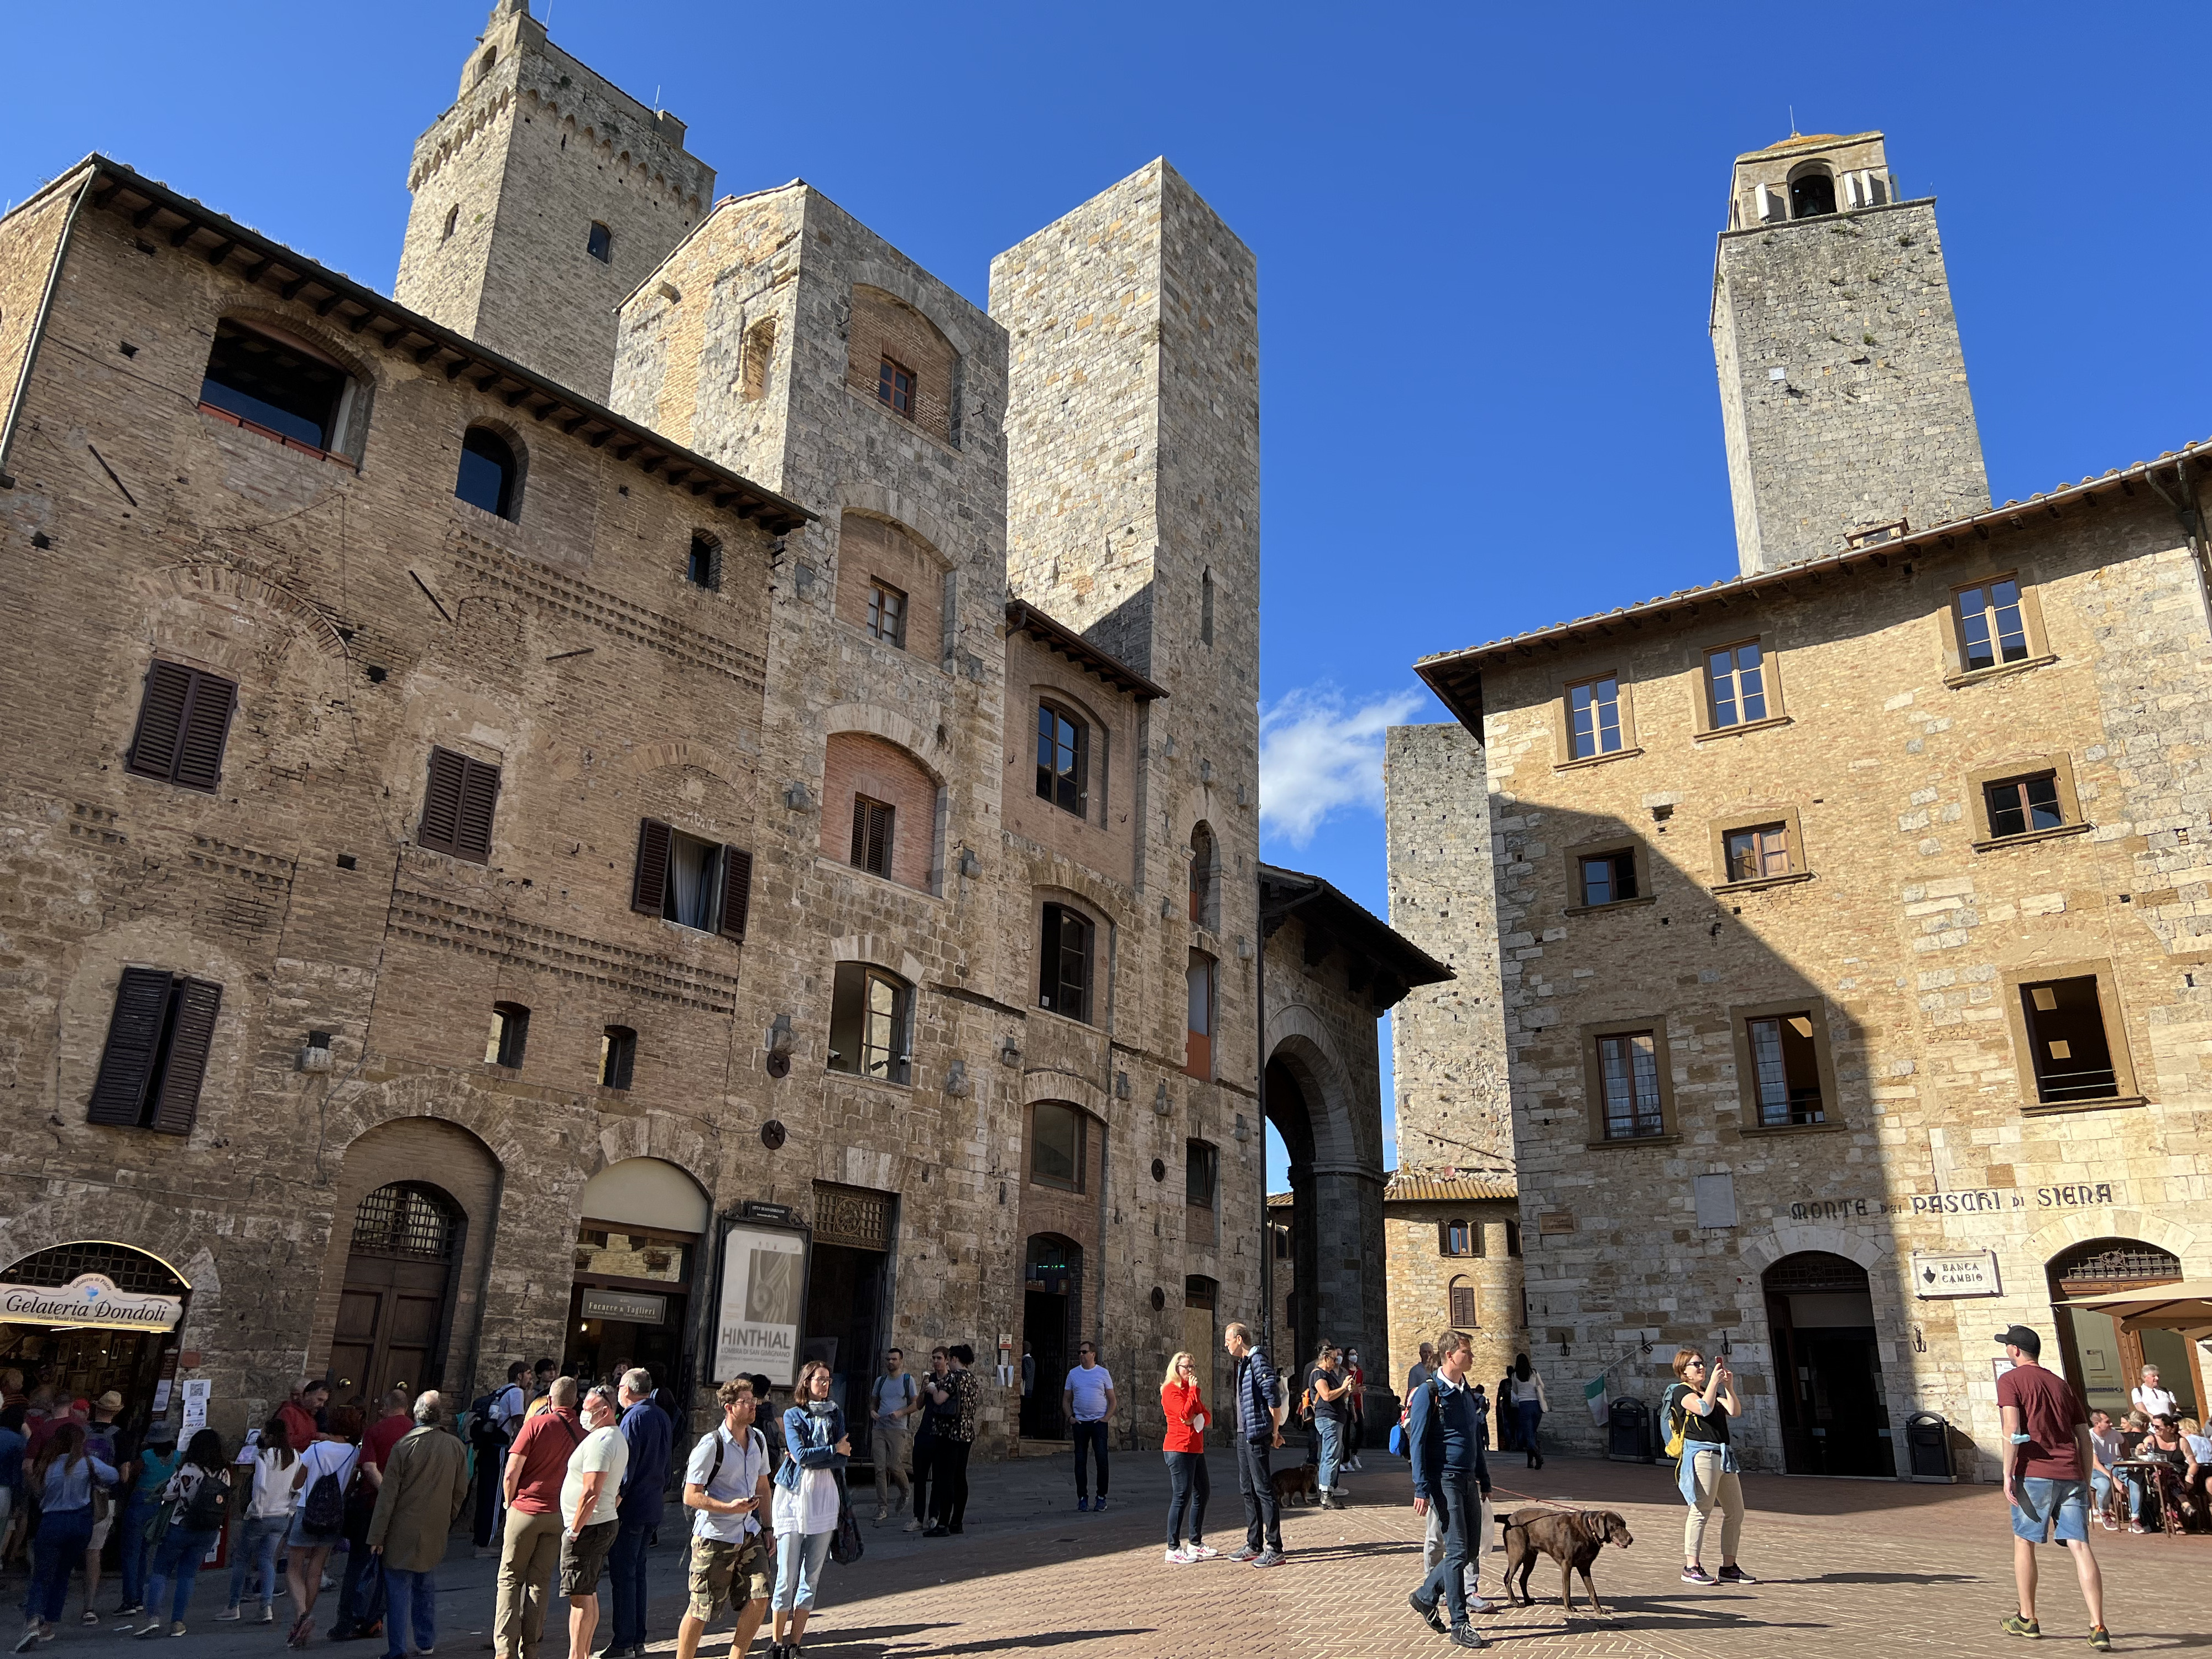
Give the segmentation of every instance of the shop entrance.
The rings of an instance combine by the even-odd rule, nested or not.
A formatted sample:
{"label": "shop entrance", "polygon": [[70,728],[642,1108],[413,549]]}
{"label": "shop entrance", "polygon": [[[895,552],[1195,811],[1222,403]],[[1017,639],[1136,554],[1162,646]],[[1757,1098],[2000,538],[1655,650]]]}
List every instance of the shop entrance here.
{"label": "shop entrance", "polygon": [[1866,1270],[1845,1258],[1816,1251],[1786,1256],[1766,1270],[1763,1282],[1777,1370],[1776,1391],[1782,1424],[1785,1469],[1789,1474],[1840,1476],[1895,1476],[1895,1465]]}
{"label": "shop entrance", "polygon": [[1023,1337],[1035,1362],[1035,1386],[1022,1407],[1020,1430],[1024,1439],[1054,1441],[1070,1437],[1061,1401],[1062,1386],[1080,1340],[1078,1329],[1081,1316],[1081,1249],[1058,1235],[1036,1234],[1026,1240]]}
{"label": "shop entrance", "polygon": [[2117,1318],[2101,1312],[2063,1305],[2072,1298],[2124,1293],[2183,1279],[2179,1258],[2142,1241],[2107,1237],[2078,1244],[2050,1261],[2047,1269],[2064,1371],[2091,1410],[2107,1410],[2118,1421],[2131,1407],[2130,1395],[2146,1364],[2159,1368],[2160,1386],[2176,1395],[2179,1414],[2202,1418],[2205,1391],[2197,1346],[2183,1332],[2166,1330],[2123,1331]]}
{"label": "shop entrance", "polygon": [[392,1388],[415,1394],[443,1375],[444,1352],[453,1312],[455,1273],[465,1227],[461,1208],[444,1189],[424,1182],[402,1182],[376,1188],[363,1198],[356,1212],[331,1351],[331,1374],[333,1401],[361,1404],[374,1416],[377,1401]]}
{"label": "shop entrance", "polygon": [[48,1390],[50,1399],[94,1399],[112,1389],[125,1398],[119,1421],[131,1432],[142,1431],[153,1415],[155,1398],[175,1364],[175,1335],[190,1297],[190,1285],[165,1263],[143,1252],[106,1242],[78,1242],[52,1247],[24,1257],[0,1274],[0,1368],[21,1370],[27,1391]]}
{"label": "shop entrance", "polygon": [[871,1383],[880,1367],[896,1201],[896,1194],[817,1182],[802,1356],[830,1366],[833,1396],[844,1409],[848,1424],[860,1425],[852,1437],[856,1462],[867,1462],[872,1437],[867,1430]]}
{"label": "shop entrance", "polygon": [[693,1370],[689,1295],[698,1249],[710,1217],[708,1198],[689,1175],[673,1164],[653,1158],[632,1158],[610,1164],[591,1178],[580,1196],[568,1324],[562,1369],[585,1383],[618,1382],[622,1371],[641,1365],[657,1386],[670,1388],[679,1401],[688,1401]]}

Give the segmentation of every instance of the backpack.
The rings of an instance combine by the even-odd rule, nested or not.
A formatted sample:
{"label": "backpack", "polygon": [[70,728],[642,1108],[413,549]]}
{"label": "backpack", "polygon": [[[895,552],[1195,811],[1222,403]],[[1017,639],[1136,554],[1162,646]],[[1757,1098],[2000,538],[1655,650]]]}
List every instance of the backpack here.
{"label": "backpack", "polygon": [[189,1531],[199,1532],[214,1531],[221,1528],[225,1516],[227,1489],[212,1472],[204,1472],[202,1479],[190,1498],[175,1516],[173,1523]]}
{"label": "backpack", "polygon": [[1683,1407],[1683,1401],[1688,1391],[1686,1384],[1676,1383],[1669,1391],[1667,1405],[1670,1432],[1663,1451],[1667,1456],[1679,1461],[1684,1451],[1687,1414]]}
{"label": "backpack", "polygon": [[313,1481],[301,1511],[301,1523],[304,1530],[312,1534],[334,1534],[343,1531],[345,1516],[345,1495],[336,1472],[326,1468]]}

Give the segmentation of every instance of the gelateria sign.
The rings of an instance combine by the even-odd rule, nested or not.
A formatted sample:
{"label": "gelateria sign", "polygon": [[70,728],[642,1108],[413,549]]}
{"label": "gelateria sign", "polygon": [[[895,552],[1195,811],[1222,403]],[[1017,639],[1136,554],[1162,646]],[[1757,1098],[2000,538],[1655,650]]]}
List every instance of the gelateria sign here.
{"label": "gelateria sign", "polygon": [[0,1322],[33,1323],[52,1327],[160,1331],[173,1329],[182,1317],[182,1298],[120,1291],[107,1276],[86,1273],[60,1286],[33,1286],[0,1283]]}

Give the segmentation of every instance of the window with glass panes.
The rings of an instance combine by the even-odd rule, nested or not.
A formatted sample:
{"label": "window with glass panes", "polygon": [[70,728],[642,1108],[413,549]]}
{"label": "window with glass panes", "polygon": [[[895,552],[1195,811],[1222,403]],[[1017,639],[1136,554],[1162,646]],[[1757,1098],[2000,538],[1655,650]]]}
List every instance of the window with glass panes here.
{"label": "window with glass panes", "polygon": [[1707,661],[1712,724],[1717,729],[1762,720],[1768,716],[1764,664],[1759,643],[1754,641],[1709,651]]}
{"label": "window with glass panes", "polygon": [[1596,1039],[1603,1098],[1605,1139],[1620,1139],[1661,1134],[1664,1130],[1655,1033],[1644,1031],[1607,1035]]}
{"label": "window with glass panes", "polygon": [[1072,908],[1051,902],[1042,907],[1039,1006],[1087,1023],[1091,1018],[1091,1002],[1093,927],[1090,920]]}
{"label": "window with glass panes", "polygon": [[1790,874],[1787,826],[1778,823],[1729,830],[1724,836],[1727,880],[1732,883]]}
{"label": "window with glass panes", "polygon": [[2065,822],[2054,772],[1994,781],[1984,786],[1991,838],[1999,838],[2062,827]]}
{"label": "window with glass panes", "polygon": [[1635,858],[1632,852],[1622,851],[1581,858],[1579,861],[1581,893],[1580,902],[1586,906],[1601,906],[1638,896]]}
{"label": "window with glass panes", "polygon": [[914,409],[915,377],[912,371],[886,356],[880,361],[878,394],[879,400],[902,416],[912,418]]}
{"label": "window with glass panes", "polygon": [[1036,795],[1081,817],[1086,811],[1087,730],[1084,724],[1052,703],[1040,703],[1037,713],[1037,748]]}
{"label": "window with glass panes", "polygon": [[870,585],[866,624],[872,637],[903,648],[907,608],[907,594],[878,580]]}
{"label": "window with glass panes", "polygon": [[1619,751],[1622,746],[1617,677],[1609,676],[1571,686],[1567,691],[1571,746],[1573,758],[1586,758]]}
{"label": "window with glass panes", "polygon": [[1825,1116],[1812,1018],[1809,1012],[1750,1019],[1747,1026],[1753,1061],[1754,1090],[1759,1123],[1762,1127],[1821,1123]]}
{"label": "window with glass panes", "polygon": [[1955,603],[1965,669],[1970,672],[2027,659],[2029,653],[2022,616],[2019,585],[2016,579],[2009,578],[1956,590]]}

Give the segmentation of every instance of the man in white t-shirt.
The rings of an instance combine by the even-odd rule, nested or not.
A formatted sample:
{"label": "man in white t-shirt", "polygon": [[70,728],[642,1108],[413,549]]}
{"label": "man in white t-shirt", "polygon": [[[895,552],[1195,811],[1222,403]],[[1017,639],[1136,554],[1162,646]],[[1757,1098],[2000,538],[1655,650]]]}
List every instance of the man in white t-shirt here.
{"label": "man in white t-shirt", "polygon": [[1063,1390],[1063,1408],[1071,1421],[1079,1511],[1091,1510],[1086,1447],[1095,1454],[1098,1488],[1096,1508],[1103,1512],[1107,1506],[1109,1475],[1108,1424],[1115,1405],[1116,1395],[1110,1373],[1098,1363],[1094,1345],[1086,1341],[1079,1347],[1079,1364],[1068,1371]]}
{"label": "man in white t-shirt", "polygon": [[691,1453],[684,1474],[684,1503],[694,1511],[687,1609],[679,1626],[677,1659],[696,1659],[700,1641],[720,1604],[732,1604],[738,1620],[730,1652],[745,1655],[770,1604],[775,1563],[759,1517],[769,1512],[772,1499],[769,1455],[763,1436],[753,1425],[757,1406],[750,1381],[736,1379],[722,1383],[717,1395],[723,1410],[722,1425],[700,1439]]}
{"label": "man in white t-shirt", "polygon": [[560,1564],[561,1588],[571,1604],[569,1654],[589,1656],[599,1615],[597,1583],[617,1532],[620,1492],[629,1455],[629,1443],[617,1427],[622,1411],[614,1387],[601,1384],[586,1395],[581,1417],[588,1432],[569,1457],[560,1499],[563,1526]]}
{"label": "man in white t-shirt", "polygon": [[2161,1414],[2179,1417],[2176,1395],[2160,1386],[2160,1369],[2154,1364],[2147,1364],[2141,1370],[2141,1384],[2131,1391],[2131,1400],[2136,1408],[2142,1411],[2147,1418],[2154,1418]]}

